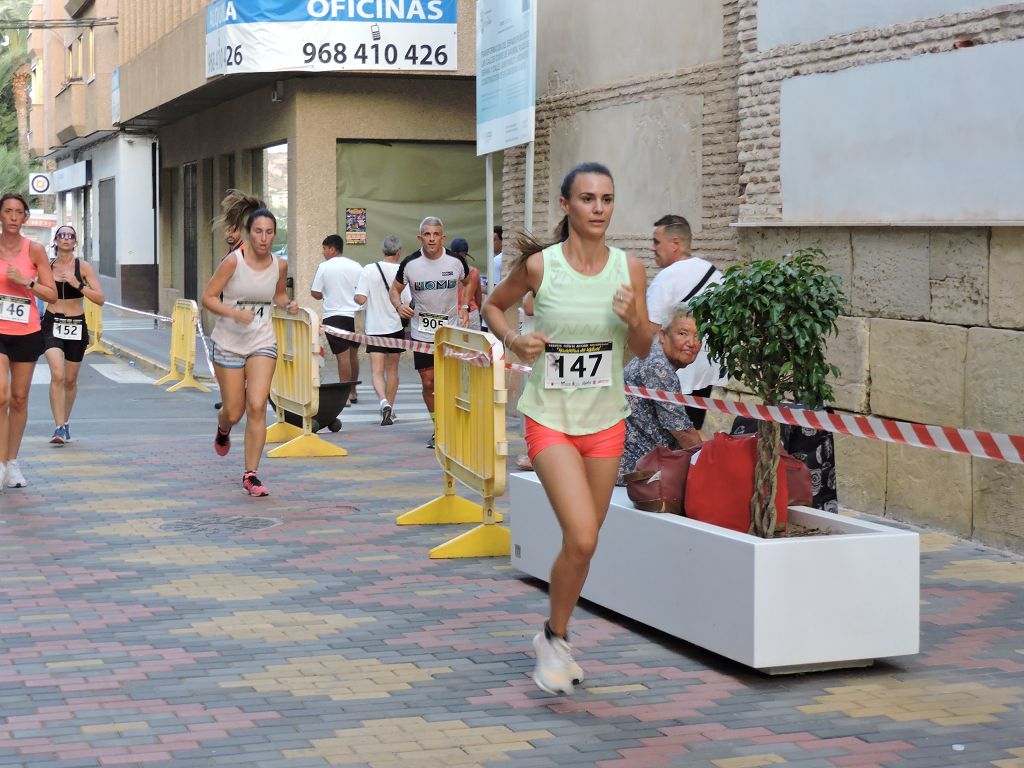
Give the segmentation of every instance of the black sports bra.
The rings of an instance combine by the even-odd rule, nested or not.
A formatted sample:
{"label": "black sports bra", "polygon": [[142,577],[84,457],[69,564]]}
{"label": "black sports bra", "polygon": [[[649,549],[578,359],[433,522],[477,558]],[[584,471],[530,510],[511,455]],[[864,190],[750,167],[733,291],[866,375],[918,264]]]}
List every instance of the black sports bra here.
{"label": "black sports bra", "polygon": [[[85,297],[80,288],[73,287],[70,283],[58,281],[55,282],[58,300],[73,299],[79,299]],[[80,260],[76,257],[74,263],[74,274],[80,285],[84,285],[80,267]],[[51,270],[57,259],[50,259]]]}

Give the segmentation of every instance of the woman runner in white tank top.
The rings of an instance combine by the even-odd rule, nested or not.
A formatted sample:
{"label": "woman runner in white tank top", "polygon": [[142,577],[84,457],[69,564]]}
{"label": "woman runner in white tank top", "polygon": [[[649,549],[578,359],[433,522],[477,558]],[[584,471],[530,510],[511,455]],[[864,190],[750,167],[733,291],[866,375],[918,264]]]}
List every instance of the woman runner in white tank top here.
{"label": "woman runner in white tank top", "polygon": [[211,338],[213,367],[220,388],[222,401],[214,443],[215,452],[222,457],[230,451],[230,430],[246,414],[244,447],[245,463],[242,486],[251,496],[266,496],[269,492],[256,475],[265,443],[267,401],[276,365],[276,342],[271,317],[273,307],[286,308],[291,315],[298,311],[298,304],[289,300],[286,288],[287,264],[273,255],[270,250],[276,234],[276,219],[268,209],[254,206],[260,202],[254,198],[243,198],[240,204],[251,208],[246,219],[244,237],[247,247],[237,249],[224,259],[208,283],[202,297],[203,306],[219,316]]}

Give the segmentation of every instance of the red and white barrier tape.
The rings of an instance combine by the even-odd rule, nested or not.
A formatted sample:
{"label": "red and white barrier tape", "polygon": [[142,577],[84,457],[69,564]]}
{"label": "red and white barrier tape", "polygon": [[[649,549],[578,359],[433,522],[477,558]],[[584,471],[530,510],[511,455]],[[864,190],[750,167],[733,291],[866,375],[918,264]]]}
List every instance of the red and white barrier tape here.
{"label": "red and white barrier tape", "polygon": [[932,449],[952,453],[1024,464],[1024,436],[912,423],[881,418],[742,403],[628,386],[624,389],[627,394],[651,400],[693,406],[728,414],[772,421],[802,427]]}
{"label": "red and white barrier tape", "polygon": [[105,302],[103,306],[111,309],[152,318],[162,322],[172,322],[172,318],[153,313],[135,309],[123,306],[109,302]]}
{"label": "red and white barrier tape", "polygon": [[[742,403],[737,401],[708,398],[630,386],[625,386],[626,394],[645,399],[700,408],[727,414],[771,421],[779,423],[937,450],[944,452],[1024,464],[1024,435],[1017,435],[937,426],[864,416]],[[326,332],[354,340],[368,341],[373,345],[412,349],[426,353],[433,353],[433,344],[380,337],[363,336],[324,326]],[[485,355],[469,355],[451,352],[455,356],[488,365],[489,361]],[[527,373],[533,369],[529,366],[506,362],[506,369]]]}

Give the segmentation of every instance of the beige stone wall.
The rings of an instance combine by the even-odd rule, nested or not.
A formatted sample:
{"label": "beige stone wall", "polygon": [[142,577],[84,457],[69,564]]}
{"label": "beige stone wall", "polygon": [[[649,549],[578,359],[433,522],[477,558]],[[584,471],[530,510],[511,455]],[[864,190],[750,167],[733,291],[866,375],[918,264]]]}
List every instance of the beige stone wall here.
{"label": "beige stone wall", "polygon": [[[620,5],[607,0],[590,3],[587,13],[574,12],[572,4],[565,0],[538,5],[538,98],[535,151],[534,231],[545,236],[558,221],[558,187],[565,172],[576,163],[593,159],[608,165],[616,179],[616,205],[608,240],[649,260],[651,223],[665,213],[685,214],[695,229],[695,248],[724,265],[735,259],[735,237],[730,225],[735,220],[739,170],[735,152],[736,134],[737,0],[679,0],[645,4],[644,14],[622,14]],[[520,148],[505,151],[502,225],[506,227],[505,253],[514,254],[512,234],[523,227],[525,151]]]}

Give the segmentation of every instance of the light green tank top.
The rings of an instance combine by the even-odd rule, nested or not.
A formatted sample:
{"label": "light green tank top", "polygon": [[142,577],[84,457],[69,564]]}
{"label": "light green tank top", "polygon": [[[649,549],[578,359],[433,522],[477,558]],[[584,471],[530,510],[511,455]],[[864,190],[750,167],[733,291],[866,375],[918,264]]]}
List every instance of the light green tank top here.
{"label": "light green tank top", "polygon": [[565,261],[560,243],[543,250],[544,271],[541,285],[535,297],[534,329],[552,340],[545,353],[536,359],[517,407],[520,411],[544,426],[571,435],[592,434],[612,426],[629,415],[629,408],[624,394],[623,361],[628,326],[612,311],[614,293],[630,281],[626,254],[620,249],[610,247],[608,262],[598,275],[581,275]]}

